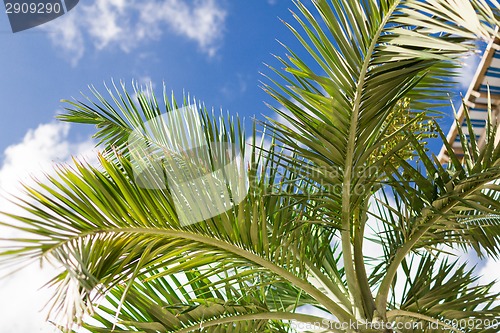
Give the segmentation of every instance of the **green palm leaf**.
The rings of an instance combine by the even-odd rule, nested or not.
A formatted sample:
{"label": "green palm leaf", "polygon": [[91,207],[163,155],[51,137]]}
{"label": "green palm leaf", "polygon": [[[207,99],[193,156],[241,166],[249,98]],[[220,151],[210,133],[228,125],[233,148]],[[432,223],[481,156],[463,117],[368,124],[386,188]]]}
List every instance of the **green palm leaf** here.
{"label": "green palm leaf", "polygon": [[[306,280],[307,265],[300,259],[314,242],[303,243],[304,234],[314,233],[315,225],[304,223],[298,227],[287,221],[299,219],[301,214],[288,204],[289,198],[261,194],[273,191],[274,176],[256,173],[263,165],[251,166],[248,172],[252,176],[249,195],[238,205],[224,213],[202,222],[186,226],[180,224],[172,196],[168,189],[145,189],[134,181],[133,163],[126,157],[113,152],[113,146],[109,146],[99,160],[99,168],[76,161],[74,167],[62,166],[58,168],[57,175],[48,177],[47,182],[39,182],[36,187],[26,188],[29,200],[18,199],[18,203],[30,215],[26,216],[5,215],[25,223],[19,230],[30,233],[32,238],[18,239],[4,254],[17,261],[21,256],[27,259],[40,258],[54,260],[63,266],[64,272],[50,282],[59,289],[54,299],[54,309],[59,313],[63,313],[68,321],[81,320],[98,295],[106,293],[121,284],[130,284],[139,276],[161,268],[151,279],[160,278],[189,270],[205,268],[198,279],[211,279],[214,287],[246,282],[254,284],[263,275],[268,275],[262,285],[277,283],[286,290],[292,290],[288,284],[304,292],[304,296],[341,317],[349,318],[348,304],[340,306]],[[246,141],[242,134],[237,138],[232,127],[221,130],[205,116],[205,131],[214,135],[205,139]],[[302,303],[299,293],[294,300],[296,306]],[[338,288],[333,292],[347,300]],[[69,291],[76,287],[77,297]],[[40,205],[31,205],[30,200],[37,201]],[[259,156],[265,167],[266,158]],[[290,191],[294,183],[287,181]],[[193,289],[199,282],[191,281]],[[280,303],[289,304],[285,297]],[[294,176],[288,172],[285,177]]]}

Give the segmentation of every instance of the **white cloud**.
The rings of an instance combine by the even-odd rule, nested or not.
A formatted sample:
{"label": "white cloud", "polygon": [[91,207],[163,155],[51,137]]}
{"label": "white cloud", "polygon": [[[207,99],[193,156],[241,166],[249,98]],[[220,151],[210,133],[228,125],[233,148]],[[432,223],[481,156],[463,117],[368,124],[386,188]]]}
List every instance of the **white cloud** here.
{"label": "white cloud", "polygon": [[129,0],[95,0],[89,4],[81,3],[67,14],[43,26],[43,28],[51,32],[51,39],[55,45],[61,48],[72,64],[76,64],[84,54],[86,46],[85,41],[89,40],[97,50],[114,47],[119,47],[123,52],[128,52],[149,41],[159,39],[164,32],[168,31],[189,39],[197,43],[200,50],[210,56],[214,56],[220,44],[223,34],[226,15],[226,11],[214,0],[196,0],[192,2],[188,2],[181,0]]}
{"label": "white cloud", "polygon": [[47,289],[39,289],[51,278],[50,271],[42,270],[34,265],[19,273],[0,280],[0,293],[1,297],[0,304],[0,311],[2,314],[2,319],[0,323],[0,331],[8,333],[25,332],[36,332],[45,333],[54,332],[54,327],[45,321],[45,312],[41,310],[50,298],[50,291]]}
{"label": "white cloud", "polygon": [[481,279],[480,282],[484,284],[490,283],[494,281],[496,281],[495,285],[493,286],[492,291],[495,292],[500,293],[500,261],[496,261],[493,259],[487,259],[486,264],[481,270],[480,269],[479,275],[481,275]]}
{"label": "white cloud", "polygon": [[39,125],[36,129],[32,129],[28,131],[21,142],[7,147],[4,153],[4,157],[3,164],[0,169],[0,186],[5,190],[16,189],[19,181],[28,182],[32,176],[38,176],[42,175],[44,170],[50,169],[54,162],[65,162],[72,156],[87,153],[91,150],[93,146],[92,142],[88,141],[77,143],[68,141],[70,126],[66,123],[50,123]]}
{"label": "white cloud", "polygon": [[49,36],[53,44],[63,52],[62,56],[72,65],[75,66],[84,54],[84,40],[83,35],[78,26],[77,20],[78,16],[76,15],[68,14],[57,20],[57,24],[50,24],[50,32]]}
{"label": "white cloud", "polygon": [[224,10],[220,8],[214,0],[197,1],[194,6],[190,6],[184,2],[179,0],[168,0],[163,2],[151,1],[147,2],[138,6],[140,13],[140,21],[144,23],[143,29],[138,32],[145,37],[155,37],[160,31],[161,24],[165,24],[180,35],[185,36],[197,42],[201,49],[211,56],[215,55],[218,40],[222,36],[226,14]]}
{"label": "white cloud", "polygon": [[[20,187],[20,181],[26,184],[32,183],[32,177],[42,178],[44,172],[50,172],[54,162],[68,162],[72,156],[82,156],[92,164],[96,154],[92,152],[93,145],[92,141],[73,142],[68,139],[70,125],[62,123],[40,124],[36,129],[29,130],[21,142],[10,146],[4,151],[3,162],[0,166],[0,187],[2,195],[0,199],[0,210],[12,213],[22,213],[19,209],[5,199],[5,195],[21,195]],[[53,326],[45,322],[46,311],[39,312],[49,300],[51,291],[46,288],[42,288],[54,274],[54,268],[47,267],[42,270],[38,265],[32,265],[0,281],[0,311],[2,319],[0,323],[0,332],[10,333],[19,332],[54,332]],[[20,232],[0,226],[0,237],[18,237]],[[4,275],[6,271],[0,271],[0,277]],[[5,216],[0,218],[5,222]]]}

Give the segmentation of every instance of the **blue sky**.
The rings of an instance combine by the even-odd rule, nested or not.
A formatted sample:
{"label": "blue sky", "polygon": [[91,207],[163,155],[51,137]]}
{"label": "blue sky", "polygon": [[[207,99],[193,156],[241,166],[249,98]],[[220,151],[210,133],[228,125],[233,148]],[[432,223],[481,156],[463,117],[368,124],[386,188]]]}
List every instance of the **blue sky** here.
{"label": "blue sky", "polygon": [[[302,51],[278,17],[292,21],[288,8],[294,7],[290,0],[266,0],[244,1],[214,0],[191,1],[169,0],[135,1],[115,0],[83,1],[69,13],[40,27],[13,34],[5,14],[0,15],[1,74],[0,79],[1,116],[0,131],[0,151],[23,138],[28,130],[54,120],[54,115],[61,112],[60,100],[80,96],[80,92],[88,93],[87,85],[95,85],[100,91],[104,91],[103,83],[122,80],[130,86],[132,79],[143,83],[151,80],[159,92],[163,83],[180,97],[185,90],[210,107],[220,108],[245,116],[248,125],[253,115],[271,114],[262,102],[271,100],[258,86],[261,71],[268,72],[262,62],[277,64],[271,54],[284,55],[284,50],[275,40],[280,39],[295,50]],[[84,126],[72,126],[68,137],[82,139],[91,133],[92,129]]]}
{"label": "blue sky", "polygon": [[[247,127],[251,124],[251,117],[271,114],[262,101],[272,102],[259,87],[260,71],[267,71],[262,62],[276,63],[271,54],[285,54],[284,49],[276,42],[276,38],[300,52],[300,48],[278,17],[292,21],[288,8],[293,7],[291,0],[146,0],[85,0],[64,16],[37,28],[12,34],[6,14],[0,11],[0,193],[17,193],[18,179],[27,180],[29,174],[39,175],[55,161],[68,161],[72,155],[92,156],[92,143],[89,138],[94,128],[58,123],[53,117],[61,111],[61,99],[80,98],[80,92],[88,93],[87,85],[95,85],[99,91],[104,92],[103,84],[122,80],[130,87],[133,79],[141,83],[152,81],[158,93],[163,83],[180,98],[185,90],[209,106],[245,116]],[[0,332],[49,332],[48,327],[42,325],[43,317],[37,312],[47,298],[47,292],[37,292],[48,275],[33,267],[23,273],[0,282]],[[472,65],[464,69],[462,79],[465,83],[454,92],[464,91],[475,69],[476,57],[469,61]],[[0,209],[16,209],[0,198]],[[443,123],[448,124],[452,121],[449,115]],[[0,238],[9,233],[1,230]]]}

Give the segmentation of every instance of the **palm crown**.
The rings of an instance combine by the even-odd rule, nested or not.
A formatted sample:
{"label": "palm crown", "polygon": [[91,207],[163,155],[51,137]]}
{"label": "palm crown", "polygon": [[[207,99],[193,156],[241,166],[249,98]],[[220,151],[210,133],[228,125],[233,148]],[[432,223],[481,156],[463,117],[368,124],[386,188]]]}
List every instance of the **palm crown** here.
{"label": "palm crown", "polygon": [[[497,122],[490,112],[485,143],[481,148],[461,132],[464,159],[457,158],[433,117],[446,98],[461,57],[475,48],[475,40],[494,37],[500,6],[496,1],[470,0],[382,0],[378,1],[316,0],[307,5],[296,1],[295,25],[286,24],[304,47],[310,64],[287,47],[287,58],[276,57],[285,70],[271,69],[264,88],[281,107],[270,107],[287,122],[270,119],[263,127],[271,145],[256,141],[256,129],[248,139],[237,117],[216,116],[186,96],[181,104],[166,95],[161,105],[152,92],[137,88],[131,96],[124,87],[110,90],[109,100],[93,89],[94,98],[69,103],[61,120],[97,125],[96,137],[102,149],[97,166],[76,160],[72,166],[58,166],[55,174],[26,189],[27,198],[14,199],[27,213],[20,216],[4,213],[22,223],[5,223],[28,234],[19,239],[12,239],[2,254],[4,262],[12,263],[43,258],[61,265],[62,271],[49,282],[57,288],[52,300],[54,320],[62,330],[71,330],[75,322],[94,332],[294,332],[298,331],[351,332],[497,332],[500,311],[490,285],[479,285],[473,272],[453,258],[443,259],[441,254],[451,248],[474,249],[481,255],[497,257],[500,243],[500,147],[495,141]],[[182,223],[179,200],[171,186],[142,186],[137,180],[137,151],[131,148],[130,136],[135,130],[146,132],[146,124],[181,107],[195,109],[197,122],[158,123],[153,135],[149,132],[143,154],[165,145],[166,135],[180,129],[189,135],[202,128],[194,146],[208,146],[206,151],[195,149],[169,160],[184,173],[206,160],[204,175],[228,164],[235,151],[250,157],[248,163],[232,170],[246,194],[238,200],[225,175],[196,189],[196,196],[210,193],[212,186],[224,184],[232,202],[222,213],[188,225]],[[441,137],[449,152],[450,163],[443,167],[424,145],[430,136]],[[380,244],[384,256],[370,260],[362,246],[373,237]],[[149,165],[144,169],[149,180],[170,175],[165,165]],[[460,321],[473,319],[477,325],[456,326]],[[399,279],[404,287],[395,288]],[[414,325],[391,326],[387,323]]]}

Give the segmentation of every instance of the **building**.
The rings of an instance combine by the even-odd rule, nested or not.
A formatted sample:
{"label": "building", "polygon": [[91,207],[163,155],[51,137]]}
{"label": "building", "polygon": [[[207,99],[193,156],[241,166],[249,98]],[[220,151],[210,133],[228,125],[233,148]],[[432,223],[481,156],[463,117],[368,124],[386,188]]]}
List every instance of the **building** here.
{"label": "building", "polygon": [[[478,141],[479,149],[484,145],[486,131],[485,127],[488,114],[488,86],[489,88],[492,111],[492,115],[499,127],[496,136],[496,143],[500,142],[500,100],[500,39],[497,38],[489,43],[485,51],[472,81],[464,98],[464,102],[459,109],[457,116],[463,132],[469,139],[472,134]],[[453,123],[447,136],[447,139],[457,155],[463,156],[463,151],[461,146],[456,123]],[[466,122],[463,104],[467,106],[469,110],[469,114],[474,131],[474,133],[469,133]],[[444,145],[439,155],[439,159],[442,164],[447,163],[449,158]]]}

